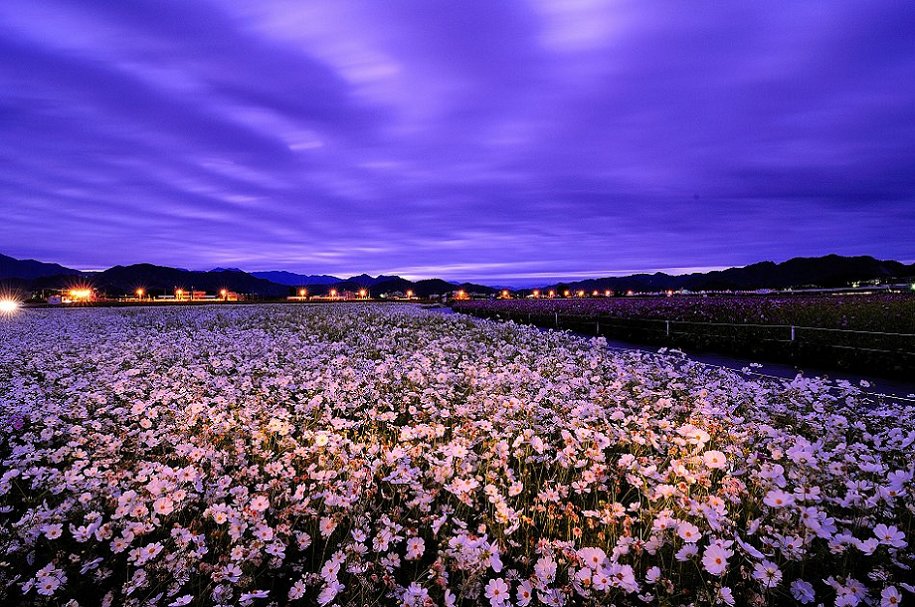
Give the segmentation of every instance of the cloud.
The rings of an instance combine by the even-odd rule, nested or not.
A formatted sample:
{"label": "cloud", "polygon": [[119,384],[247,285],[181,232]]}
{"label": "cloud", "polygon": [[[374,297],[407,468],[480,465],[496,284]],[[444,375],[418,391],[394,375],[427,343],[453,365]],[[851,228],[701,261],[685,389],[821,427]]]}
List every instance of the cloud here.
{"label": "cloud", "polygon": [[915,30],[915,7],[898,3],[693,5],[602,0],[434,3],[397,1],[388,3],[283,1],[190,3],[32,2],[13,0],[0,4],[0,200],[5,212],[0,248],[11,254],[91,267],[145,261],[191,267],[222,265],[315,272],[398,272],[470,279],[588,275],[611,268],[640,269],[726,265],[834,252],[912,259],[915,212],[915,56],[908,32]]}

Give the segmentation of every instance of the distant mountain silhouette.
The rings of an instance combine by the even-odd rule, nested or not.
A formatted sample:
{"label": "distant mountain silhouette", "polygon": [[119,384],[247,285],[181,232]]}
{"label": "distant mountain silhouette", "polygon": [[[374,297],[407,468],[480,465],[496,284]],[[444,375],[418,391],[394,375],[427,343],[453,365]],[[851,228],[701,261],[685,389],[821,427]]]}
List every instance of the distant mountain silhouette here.
{"label": "distant mountain silhouette", "polygon": [[692,290],[748,290],[765,288],[778,289],[808,287],[844,287],[855,281],[905,279],[915,276],[915,264],[908,265],[895,261],[879,260],[869,256],[845,257],[833,254],[821,257],[811,258],[797,257],[781,263],[766,261],[743,267],[705,273],[696,273],[681,275],[671,275],[663,273],[633,275],[621,277],[610,277],[555,284],[543,288],[579,290],[589,291],[611,289],[617,291],[632,290],[638,292],[687,289]]}
{"label": "distant mountain silhouette", "polygon": [[[489,294],[497,292],[496,288],[479,284],[450,282],[440,279],[412,281],[396,276],[362,274],[345,279],[324,275],[301,275],[283,271],[247,273],[236,268],[217,268],[208,272],[187,270],[149,264],[116,266],[100,272],[82,272],[58,265],[0,255],[0,282],[3,286],[26,291],[72,287],[75,283],[86,283],[113,296],[131,293],[141,287],[153,295],[174,292],[176,288],[203,290],[214,294],[221,289],[272,298],[284,297],[293,293],[296,287],[307,287],[312,295],[326,294],[331,290],[356,292],[365,288],[373,298],[388,293],[413,291],[416,296],[443,295],[462,289],[468,293]],[[915,264],[879,260],[869,256],[847,257],[829,255],[815,258],[794,258],[781,263],[766,261],[743,267],[711,272],[676,275],[661,273],[591,279],[550,285],[542,289],[594,291],[609,289],[619,292],[630,290],[640,292],[669,290],[749,290],[762,288],[781,289],[792,287],[843,287],[855,281],[879,280],[911,280],[915,275]]]}
{"label": "distant mountain silhouette", "polygon": [[18,279],[26,281],[39,278],[63,275],[80,275],[80,271],[62,266],[54,263],[45,263],[30,259],[26,260],[20,260],[4,255],[0,255],[0,280],[5,279]]}
{"label": "distant mountain silhouette", "polygon": [[111,293],[131,293],[137,288],[142,287],[151,293],[172,293],[176,288],[202,290],[214,293],[222,289],[243,293],[249,293],[272,297],[287,296],[290,288],[251,275],[242,271],[230,270],[204,272],[182,270],[149,264],[137,264],[128,266],[116,266],[102,272],[92,274],[90,281],[92,285],[101,290]]}
{"label": "distant mountain silhouette", "polygon": [[279,284],[297,287],[299,286],[322,285],[328,285],[337,283],[342,281],[342,279],[328,275],[306,275],[283,271],[261,271],[250,273],[254,276]]}

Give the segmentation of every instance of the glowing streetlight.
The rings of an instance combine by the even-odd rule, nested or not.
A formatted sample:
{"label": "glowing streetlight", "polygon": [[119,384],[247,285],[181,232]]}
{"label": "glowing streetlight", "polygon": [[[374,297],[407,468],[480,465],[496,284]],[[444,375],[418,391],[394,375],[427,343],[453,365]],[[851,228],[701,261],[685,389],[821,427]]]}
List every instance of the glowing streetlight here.
{"label": "glowing streetlight", "polygon": [[564,298],[565,297],[569,297],[570,296],[570,292],[569,290],[565,290],[563,293]]}
{"label": "glowing streetlight", "polygon": [[175,290],[176,299],[181,300],[183,299],[184,294],[184,290],[179,288]]}
{"label": "glowing streetlight", "polygon": [[605,297],[609,297],[612,295],[612,291],[608,289],[604,292]]}
{"label": "glowing streetlight", "polygon": [[406,294],[407,298],[412,298],[414,293],[412,290],[407,290]]}
{"label": "glowing streetlight", "polygon": [[365,299],[367,295],[367,293],[366,289],[360,289],[359,292],[359,297],[363,299]]}
{"label": "glowing streetlight", "polygon": [[554,298],[555,296],[555,292],[554,290],[550,290],[548,293],[548,297],[550,298]]}
{"label": "glowing streetlight", "polygon": [[0,314],[7,315],[11,315],[18,311],[20,305],[18,301],[11,299],[2,299],[0,302]]}
{"label": "glowing streetlight", "polygon": [[584,297],[585,295],[585,294],[584,290],[579,290],[577,294],[578,294],[578,297]]}
{"label": "glowing streetlight", "polygon": [[459,290],[457,294],[457,298],[460,299],[464,299],[466,295],[464,290]]}
{"label": "glowing streetlight", "polygon": [[305,288],[299,290],[299,297],[306,297],[307,295],[307,289],[303,289]]}
{"label": "glowing streetlight", "polygon": [[540,291],[538,290],[534,290],[532,294],[534,298],[539,298],[540,296]]}
{"label": "glowing streetlight", "polygon": [[332,298],[337,296],[337,292],[336,289],[331,289],[330,291],[330,295]]}
{"label": "glowing streetlight", "polygon": [[223,300],[227,300],[228,293],[227,289],[221,289],[219,293]]}
{"label": "glowing streetlight", "polygon": [[79,288],[70,289],[68,293],[71,300],[75,302],[84,302],[89,301],[92,297],[92,289],[83,287],[77,287]]}

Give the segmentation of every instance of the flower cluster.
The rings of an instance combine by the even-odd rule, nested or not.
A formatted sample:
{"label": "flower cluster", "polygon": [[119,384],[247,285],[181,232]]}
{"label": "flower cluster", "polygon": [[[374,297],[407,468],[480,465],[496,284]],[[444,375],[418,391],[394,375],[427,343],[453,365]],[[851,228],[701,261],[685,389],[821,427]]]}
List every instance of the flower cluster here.
{"label": "flower cluster", "polygon": [[873,403],[851,385],[798,377],[792,381],[752,380],[671,355],[611,351],[603,341],[407,307],[250,305],[191,308],[32,310],[0,326],[0,602],[59,605],[491,605],[719,605],[779,603],[894,606],[912,593],[915,411],[892,402]]}

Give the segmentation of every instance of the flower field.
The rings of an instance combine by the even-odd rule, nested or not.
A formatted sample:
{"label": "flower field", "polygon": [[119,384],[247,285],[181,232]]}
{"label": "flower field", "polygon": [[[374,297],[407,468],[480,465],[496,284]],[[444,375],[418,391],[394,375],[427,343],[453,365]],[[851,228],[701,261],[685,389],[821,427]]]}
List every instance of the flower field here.
{"label": "flower field", "polygon": [[457,301],[454,305],[456,309],[519,313],[556,313],[590,318],[603,316],[624,319],[661,319],[694,322],[776,325],[793,325],[837,329],[915,333],[915,295],[884,294],[880,295],[720,295],[708,297],[696,296],[530,299]]}
{"label": "flower field", "polygon": [[880,295],[789,295],[750,295],[536,299],[454,301],[453,306],[456,311],[490,318],[495,317],[572,330],[593,335],[600,329],[601,335],[635,342],[669,346],[697,351],[716,351],[758,360],[775,361],[829,370],[839,369],[883,377],[911,378],[915,367],[915,295],[884,294]]}
{"label": "flower field", "polygon": [[75,605],[600,605],[897,604],[914,600],[915,411],[887,403],[876,409],[854,386],[799,378],[791,382],[753,380],[671,356],[608,350],[603,341],[400,306],[250,306],[193,308],[35,310],[0,321],[0,604]]}

